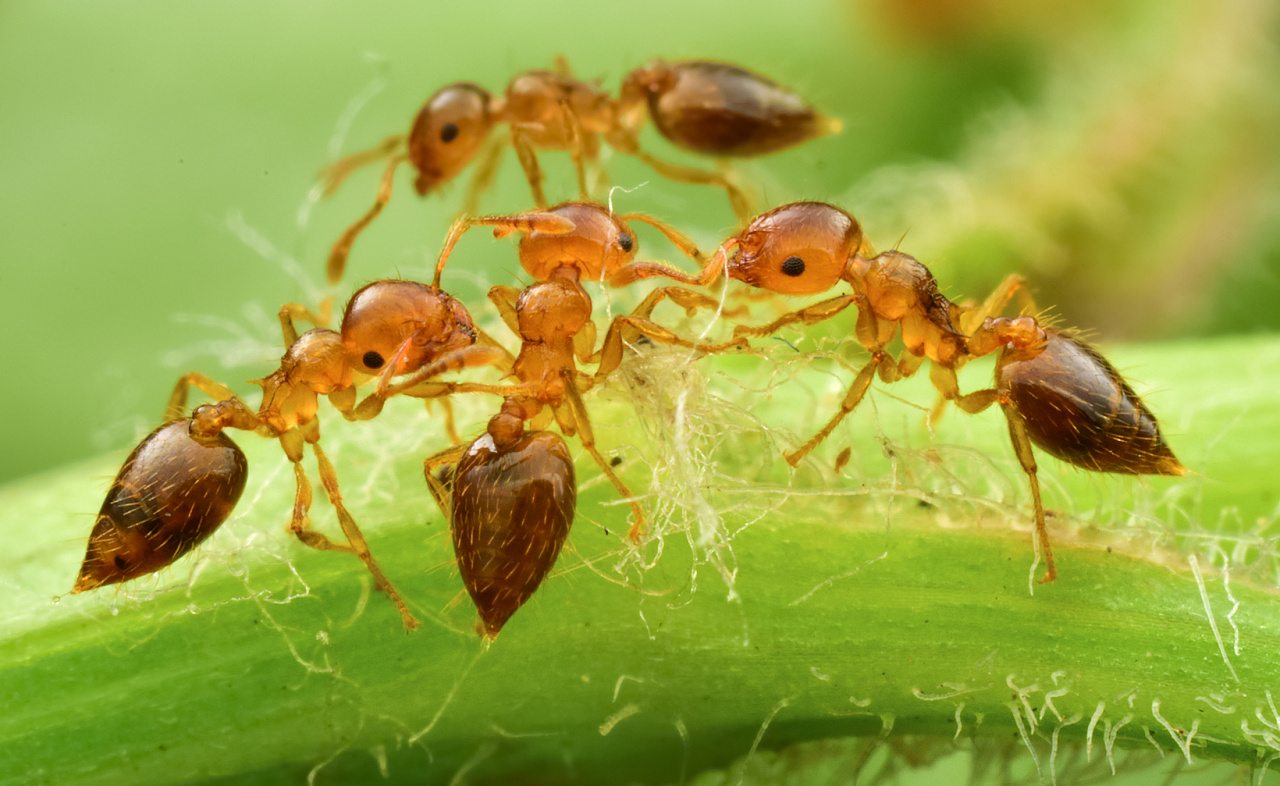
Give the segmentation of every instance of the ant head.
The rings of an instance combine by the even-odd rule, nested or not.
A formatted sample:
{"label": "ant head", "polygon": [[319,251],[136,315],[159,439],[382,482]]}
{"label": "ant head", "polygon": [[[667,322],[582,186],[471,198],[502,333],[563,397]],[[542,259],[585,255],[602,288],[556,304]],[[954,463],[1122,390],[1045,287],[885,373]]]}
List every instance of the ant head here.
{"label": "ant head", "polygon": [[581,280],[606,281],[619,269],[633,260],[639,248],[638,238],[627,225],[605,205],[592,202],[569,202],[557,206],[548,211],[572,220],[575,230],[567,234],[551,234],[532,232],[524,237],[520,246],[521,263],[527,272],[540,281],[546,281],[556,268],[567,266],[575,267]]}
{"label": "ant head", "polygon": [[477,337],[474,325],[464,306],[450,295],[422,283],[403,280],[380,280],[367,285],[356,292],[349,301],[342,320],[341,335],[345,362],[355,371],[370,375],[382,373],[388,362],[396,362],[393,377],[413,372],[448,352],[471,346]]}
{"label": "ant head", "polygon": [[444,87],[433,95],[415,118],[408,140],[408,156],[420,173],[414,186],[419,194],[423,195],[452,179],[473,160],[494,124],[492,97],[485,89],[473,83],[461,82]]}
{"label": "ant head", "polygon": [[856,219],[838,207],[818,202],[801,202],[785,205],[755,218],[741,234],[737,251],[727,264],[727,276],[770,291],[790,295],[818,294],[829,290],[844,278],[848,260],[858,249],[863,235]]}

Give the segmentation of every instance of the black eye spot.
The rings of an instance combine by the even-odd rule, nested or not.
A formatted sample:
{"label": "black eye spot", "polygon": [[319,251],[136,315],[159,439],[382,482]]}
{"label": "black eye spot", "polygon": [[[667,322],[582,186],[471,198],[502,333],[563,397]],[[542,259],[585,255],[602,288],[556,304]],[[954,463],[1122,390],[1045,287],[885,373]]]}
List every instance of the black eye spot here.
{"label": "black eye spot", "polygon": [[380,368],[385,362],[383,357],[377,351],[371,351],[364,354],[362,359],[365,366],[374,369]]}
{"label": "black eye spot", "polygon": [[803,274],[805,270],[805,262],[799,256],[793,256],[788,258],[782,263],[781,270],[784,274],[793,277]]}
{"label": "black eye spot", "polygon": [[441,129],[440,136],[441,141],[446,144],[452,142],[458,135],[459,131],[458,126],[454,123],[450,122],[445,124]]}
{"label": "black eye spot", "polygon": [[620,233],[618,237],[618,242],[623,251],[629,253],[632,249],[634,244],[632,237],[626,233]]}
{"label": "black eye spot", "polygon": [[128,562],[123,557],[119,556],[114,556],[114,563],[117,568],[122,571],[126,570],[128,567]]}

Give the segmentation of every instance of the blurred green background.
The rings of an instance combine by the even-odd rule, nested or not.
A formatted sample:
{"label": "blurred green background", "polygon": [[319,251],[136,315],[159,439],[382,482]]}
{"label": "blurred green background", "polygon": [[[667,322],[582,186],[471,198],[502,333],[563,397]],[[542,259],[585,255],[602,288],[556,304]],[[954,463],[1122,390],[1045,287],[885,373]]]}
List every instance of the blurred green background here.
{"label": "blurred green background", "polygon": [[[698,4],[665,0],[638,4],[579,2],[480,4],[247,2],[90,4],[0,3],[0,280],[8,297],[0,315],[13,382],[4,389],[0,482],[102,452],[125,450],[157,422],[174,377],[193,368],[237,385],[268,372],[281,351],[275,313],[281,302],[342,298],[362,281],[385,275],[426,276],[463,189],[419,200],[404,169],[390,208],[358,242],[346,283],[330,291],[321,282],[329,244],[371,202],[378,173],[362,171],[332,200],[315,204],[308,194],[323,164],[406,129],[424,98],[446,82],[467,78],[499,92],[513,73],[567,56],[578,73],[614,88],[629,70],[656,56],[724,59],[770,74],[846,124],[843,134],[740,168],[764,206],[800,198],[836,201],[859,215],[876,246],[901,245],[934,269],[947,294],[980,296],[1010,271],[1027,275],[1041,304],[1104,340],[1149,340],[1273,331],[1280,327],[1280,72],[1280,10],[1272,0],[1017,2],[966,0]],[[719,192],[662,183],[632,160],[608,160],[618,209],[654,211],[709,247],[734,230],[732,215]],[[511,248],[471,238],[447,285],[473,304],[490,283],[509,283],[517,266]],[[530,196],[510,153],[496,188],[481,204],[488,213],[526,209]],[[572,196],[572,173],[565,155],[547,156],[550,194]],[[658,156],[695,164],[648,130],[643,141]],[[965,769],[954,757],[934,774],[944,780]]]}
{"label": "blurred green background", "polygon": [[[90,4],[10,2],[0,5],[0,268],[7,304],[0,312],[12,382],[5,387],[0,481],[131,444],[158,420],[173,378],[192,368],[235,383],[265,374],[279,351],[274,312],[286,300],[317,301],[326,248],[371,201],[378,174],[364,171],[299,223],[317,172],[327,162],[405,129],[425,97],[445,82],[469,78],[499,92],[513,73],[567,55],[578,73],[615,88],[628,71],[655,56],[722,58],[770,74],[845,123],[845,133],[741,168],[766,205],[801,197],[837,201],[857,213],[878,246],[901,243],[932,267],[948,293],[980,295],[1009,270],[1028,274],[1042,303],[1103,339],[1140,339],[1274,329],[1280,249],[1275,3],[1261,1],[1018,3],[964,0],[771,3],[691,3],[663,0],[636,5],[576,2],[484,4],[247,2]],[[391,274],[422,275],[460,201],[462,187],[419,201],[406,168],[390,208],[358,244],[339,303],[358,281]],[[705,189],[656,184],[649,171],[619,157],[608,163],[613,183],[639,189],[614,197],[621,210],[651,210],[712,245],[735,228],[721,194]],[[510,281],[511,249],[476,242],[471,277],[459,272],[449,286],[473,303],[489,281]],[[509,153],[497,190],[482,203],[486,212],[527,208],[529,194]],[[572,196],[571,168],[563,154],[545,160],[552,194]],[[644,141],[660,157],[684,159],[650,129]],[[380,88],[352,117],[343,112]]]}

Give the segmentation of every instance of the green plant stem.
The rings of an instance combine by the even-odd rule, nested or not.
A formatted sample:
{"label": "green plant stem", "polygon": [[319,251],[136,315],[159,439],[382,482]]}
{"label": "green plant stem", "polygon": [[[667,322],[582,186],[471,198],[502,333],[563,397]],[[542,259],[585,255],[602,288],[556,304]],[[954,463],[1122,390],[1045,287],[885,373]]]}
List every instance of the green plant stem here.
{"label": "green plant stem", "polygon": [[[1280,612],[1269,532],[1276,498],[1266,455],[1279,434],[1280,341],[1252,339],[1122,348],[1111,356],[1159,390],[1151,399],[1181,457],[1199,476],[1134,484],[1066,472],[1044,458],[1053,505],[1069,511],[1052,523],[1060,580],[1029,593],[1031,558],[1024,489],[998,417],[948,416],[934,440],[904,436],[886,389],[819,453],[833,458],[842,441],[859,450],[850,465],[866,472],[889,453],[893,485],[883,475],[858,481],[817,464],[780,483],[774,456],[722,448],[710,454],[723,480],[701,484],[732,538],[659,520],[643,564],[624,545],[626,508],[583,462],[580,515],[557,570],[487,651],[471,629],[473,611],[450,564],[448,537],[421,481],[419,460],[431,448],[395,442],[423,420],[413,405],[384,415],[382,431],[329,425],[325,442],[346,482],[345,494],[382,564],[426,625],[410,635],[354,558],[306,550],[281,534],[292,492],[291,479],[273,444],[243,437],[254,474],[238,514],[196,559],[182,561],[156,582],[66,597],[111,461],[75,467],[0,490],[0,532],[8,562],[0,620],[0,784],[177,782],[228,775],[292,782],[319,765],[318,782],[373,778],[381,767],[393,781],[448,782],[464,769],[469,781],[673,782],[762,748],[827,737],[915,734],[1023,739],[1047,778],[1054,743],[1092,744],[1093,755],[1153,743],[1177,754],[1257,764],[1280,751],[1280,723],[1272,697],[1280,690]],[[806,434],[829,409],[814,412],[805,395],[834,400],[823,373],[809,373],[773,388],[752,413],[775,430]],[[953,443],[989,460],[1018,497],[1000,501],[998,483],[980,473],[968,482],[947,451]],[[602,445],[643,444],[639,427],[608,428],[609,402],[592,401]],[[1089,490],[1118,485],[1121,502],[1088,508]],[[746,499],[773,512],[734,518]],[[715,368],[736,373],[753,361],[730,358]],[[912,399],[927,405],[927,386],[908,389]],[[631,462],[628,479],[643,478],[644,462]]]}

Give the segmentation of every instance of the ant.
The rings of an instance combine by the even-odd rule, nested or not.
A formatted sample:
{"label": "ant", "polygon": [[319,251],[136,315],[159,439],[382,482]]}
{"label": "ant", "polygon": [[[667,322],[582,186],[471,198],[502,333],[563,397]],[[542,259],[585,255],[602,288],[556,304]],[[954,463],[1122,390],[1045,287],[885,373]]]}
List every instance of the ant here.
{"label": "ant", "polygon": [[[723,174],[666,162],[641,149],[637,133],[649,116],[660,133],[675,145],[695,153],[719,158],[760,156],[780,151],[840,129],[840,121],[825,118],[791,91],[768,78],[735,65],[704,60],[658,61],[629,73],[616,100],[594,85],[574,78],[564,58],[558,58],[555,70],[530,69],[516,75],[499,98],[473,82],[454,82],[433,94],[416,116],[409,133],[390,136],[374,148],[344,157],[323,172],[324,196],[332,195],[352,172],[378,160],[388,159],[373,206],[344,232],[332,248],[328,263],[329,282],[335,284],[356,237],[383,211],[391,198],[395,171],[406,160],[419,172],[414,187],[423,196],[453,179],[476,158],[480,159],[464,200],[463,215],[475,215],[479,194],[491,186],[506,144],[514,146],[538,208],[548,207],[535,150],[568,150],[576,168],[580,199],[589,199],[585,165],[597,159],[601,134],[616,151],[638,158],[662,176],[677,182],[711,185],[725,189],[738,220],[744,223],[753,213],[746,195]],[[510,137],[490,137],[493,128],[506,123]]]}
{"label": "ant", "polygon": [[[413,373],[425,378],[466,366],[502,363],[504,352],[476,344],[477,332],[463,304],[437,288],[406,280],[380,280],[360,288],[348,302],[339,331],[318,327],[298,336],[294,318],[321,324],[327,320],[296,304],[286,304],[279,313],[286,350],[275,373],[254,382],[264,388],[261,406],[255,413],[227,387],[195,371],[182,376],[175,385],[165,411],[164,424],[144,438],[124,462],[97,517],[73,592],[77,593],[143,576],[169,566],[211,534],[231,513],[245,486],[247,459],[224,430],[238,429],[277,439],[294,468],[296,491],[289,529],[301,542],[315,549],[353,553],[366,564],[378,589],[387,592],[410,631],[419,625],[374,558],[361,531],[343,504],[335,469],[320,446],[319,398],[322,394],[349,420],[366,420],[377,415],[391,378]],[[307,444],[315,457],[324,488],[348,543],[336,542],[310,528],[312,489],[302,463]],[[188,394],[193,385],[215,400],[184,416]],[[357,404],[357,384],[375,379],[375,393]]]}
{"label": "ant", "polygon": [[[999,402],[1007,419],[1012,445],[1031,487],[1037,536],[1047,564],[1043,584],[1057,577],[1039,488],[1033,444],[1061,459],[1087,470],[1129,474],[1184,475],[1186,470],[1164,442],[1156,420],[1114,367],[1083,340],[1044,326],[1032,317],[996,317],[1022,282],[1011,275],[978,307],[962,307],[943,296],[928,268],[897,249],[872,256],[858,221],[843,209],[818,201],[784,205],[755,218],[738,234],[725,241],[699,275],[685,280],[706,285],[724,270],[727,276],[778,294],[814,296],[847,281],[854,291],[785,314],[765,326],[736,326],[735,337],[767,336],[788,323],[815,324],[857,305],[856,338],[872,355],[850,385],[837,413],[811,439],[784,457],[794,467],[856,409],[876,375],[886,384],[914,375],[926,358],[930,361],[930,380],[944,401],[952,401],[962,410],[973,415]],[[998,351],[994,388],[961,394],[955,371],[967,361]],[[885,349],[900,331],[905,350],[897,361]]]}
{"label": "ant", "polygon": [[[688,308],[715,305],[709,297],[675,287],[651,293],[634,313],[613,319],[600,351],[596,351],[591,299],[581,283],[588,279],[619,286],[647,277],[678,274],[662,262],[635,261],[639,243],[626,221],[640,220],[657,228],[696,261],[702,258],[692,241],[652,217],[639,214],[618,215],[596,202],[572,202],[515,215],[458,219],[451,230],[437,263],[435,287],[458,239],[472,226],[493,226],[496,238],[522,232],[518,253],[522,266],[537,281],[524,289],[494,286],[488,294],[505,322],[522,341],[511,368],[514,385],[427,382],[436,372],[429,367],[371,396],[434,396],[478,391],[502,396],[502,405],[481,436],[469,444],[450,447],[424,460],[424,474],[434,496],[450,522],[461,575],[480,613],[486,638],[493,639],[509,617],[531,596],[554,563],[575,515],[576,489],[572,460],[562,438],[545,430],[553,418],[565,435],[575,435],[633,511],[630,539],[637,543],[645,526],[645,513],[611,463],[599,452],[582,394],[614,371],[622,360],[624,341],[635,336],[705,352],[723,351],[728,345],[704,345],[685,340],[647,319],[648,311],[665,296]],[[434,471],[454,463],[452,495]],[[579,371],[578,363],[598,362],[595,376]]]}

